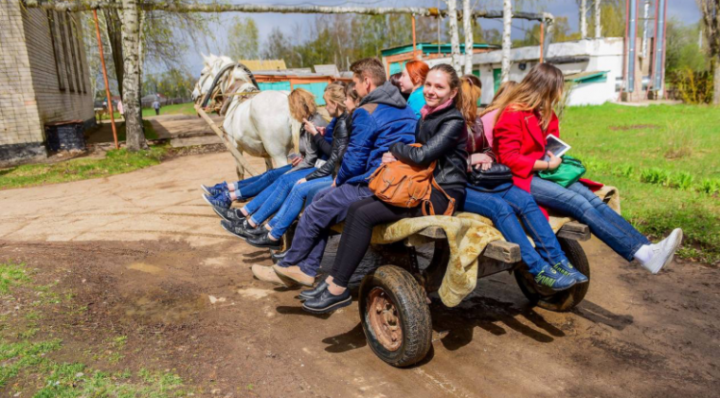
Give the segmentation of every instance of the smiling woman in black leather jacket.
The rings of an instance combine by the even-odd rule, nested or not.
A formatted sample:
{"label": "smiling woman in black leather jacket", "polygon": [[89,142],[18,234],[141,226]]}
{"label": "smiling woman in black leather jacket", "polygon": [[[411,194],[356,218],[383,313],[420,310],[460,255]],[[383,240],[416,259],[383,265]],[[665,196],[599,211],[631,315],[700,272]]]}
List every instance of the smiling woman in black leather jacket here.
{"label": "smiling woman in black leather jacket", "polygon": [[[394,144],[388,153],[383,155],[383,163],[399,161],[412,165],[426,167],[437,160],[434,177],[439,186],[455,201],[456,207],[464,202],[467,178],[466,123],[457,106],[458,101],[462,101],[458,76],[452,66],[441,64],[432,68],[428,74],[424,86],[426,105],[421,111],[421,116],[416,129],[416,142],[423,145],[419,147],[413,147],[400,143]],[[351,304],[351,296],[347,288],[350,277],[358,266],[369,246],[373,228],[378,225],[396,221],[406,218],[422,216],[422,207],[407,208],[395,207],[374,196],[354,203],[350,207],[332,271],[326,280],[327,288],[313,298],[307,300],[303,305],[304,310],[314,313],[326,313]],[[449,204],[449,199],[441,192],[433,188],[431,200],[436,215],[444,213]]]}

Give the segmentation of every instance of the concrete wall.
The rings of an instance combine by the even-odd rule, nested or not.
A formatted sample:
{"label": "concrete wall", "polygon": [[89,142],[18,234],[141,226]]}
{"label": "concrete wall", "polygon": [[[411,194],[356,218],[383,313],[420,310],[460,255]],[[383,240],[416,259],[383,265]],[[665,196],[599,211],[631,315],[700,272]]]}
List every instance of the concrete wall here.
{"label": "concrete wall", "polygon": [[[46,123],[71,120],[94,121],[94,115],[87,63],[84,51],[79,17],[72,19],[69,14],[61,16],[38,9],[22,10],[18,1],[0,1],[0,115],[0,165],[46,156],[44,127]],[[55,43],[51,35],[50,18],[54,19]]]}
{"label": "concrete wall", "polygon": [[[577,105],[600,104],[618,99],[618,93],[615,89],[616,79],[622,78],[622,68],[623,38],[606,38],[602,39],[589,39],[572,42],[554,43],[549,46],[546,59],[576,57],[588,58],[586,61],[567,63],[554,63],[565,75],[593,71],[608,71],[606,82],[577,85],[570,97],[569,105]],[[501,68],[501,50],[488,52],[474,55],[474,69],[480,70],[480,77],[483,87],[482,103],[488,104],[494,95],[494,89],[495,83],[492,70]],[[510,79],[516,81],[522,80],[529,70],[539,62],[540,46],[530,46],[511,49],[511,60]],[[436,63],[447,62],[444,60],[436,60]],[[524,70],[520,69],[521,63],[525,66]]]}

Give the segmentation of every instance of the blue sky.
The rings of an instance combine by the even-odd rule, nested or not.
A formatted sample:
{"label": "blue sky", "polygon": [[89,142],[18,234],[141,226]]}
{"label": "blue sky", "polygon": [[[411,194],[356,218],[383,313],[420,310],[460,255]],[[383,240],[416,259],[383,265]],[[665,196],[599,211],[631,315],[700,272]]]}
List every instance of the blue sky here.
{"label": "blue sky", "polygon": [[[211,29],[214,37],[208,37],[205,43],[198,43],[188,49],[184,57],[186,61],[186,66],[193,75],[197,75],[200,71],[202,62],[199,52],[206,52],[221,53],[227,44],[226,31],[235,16],[252,16],[258,25],[261,41],[269,34],[274,27],[280,27],[288,36],[293,37],[304,34],[303,26],[313,22],[314,15],[270,14],[252,14],[226,13],[220,15],[218,21],[211,23]],[[367,6],[408,6],[437,7],[439,0],[374,0],[358,1],[336,0],[252,0],[253,4],[296,5],[317,5],[340,6],[344,5]],[[578,8],[576,0],[526,0],[522,1],[514,0],[515,7],[519,10],[532,11],[542,10],[547,11],[558,17],[567,17],[572,29],[576,32],[578,24]],[[696,23],[700,18],[700,12],[694,0],[668,0],[668,18],[674,17],[687,23]],[[472,4],[478,4],[477,8],[494,9],[502,9],[502,0],[471,0]],[[483,27],[489,29],[493,28],[502,29],[501,20],[481,20]],[[522,28],[531,26],[529,22],[515,20],[512,25]],[[520,38],[523,34],[521,29],[513,29],[513,35]],[[587,0],[588,6],[592,5],[592,0]],[[439,2],[444,9],[444,0]],[[228,0],[233,3],[239,0]]]}

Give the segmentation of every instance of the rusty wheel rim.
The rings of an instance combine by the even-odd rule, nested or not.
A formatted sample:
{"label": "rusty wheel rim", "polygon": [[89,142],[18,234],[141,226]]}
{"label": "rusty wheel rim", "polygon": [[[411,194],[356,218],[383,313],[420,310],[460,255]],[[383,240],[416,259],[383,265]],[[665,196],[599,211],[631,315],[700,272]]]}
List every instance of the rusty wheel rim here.
{"label": "rusty wheel rim", "polygon": [[371,290],[367,299],[367,309],[368,323],[377,339],[386,350],[391,351],[396,351],[402,346],[402,329],[397,309],[392,300],[382,288],[376,287]]}

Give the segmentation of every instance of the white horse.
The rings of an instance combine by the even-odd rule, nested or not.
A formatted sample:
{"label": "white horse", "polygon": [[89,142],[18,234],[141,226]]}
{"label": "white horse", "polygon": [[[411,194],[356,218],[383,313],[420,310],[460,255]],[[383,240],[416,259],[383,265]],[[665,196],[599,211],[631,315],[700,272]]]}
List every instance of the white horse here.
{"label": "white horse", "polygon": [[[294,92],[280,91],[264,91],[254,94],[257,90],[250,77],[244,68],[238,66],[220,79],[219,86],[229,104],[224,104],[223,109],[227,109],[223,126],[226,133],[233,139],[241,153],[245,152],[253,156],[266,158],[267,170],[271,169],[273,160],[276,168],[288,164],[287,155],[293,150],[297,151],[301,122],[291,116],[289,98],[295,97]],[[194,100],[204,97],[211,88],[213,80],[224,67],[236,63],[228,57],[204,56],[204,69],[192,95]],[[238,169],[238,174],[241,180],[245,170]]]}

